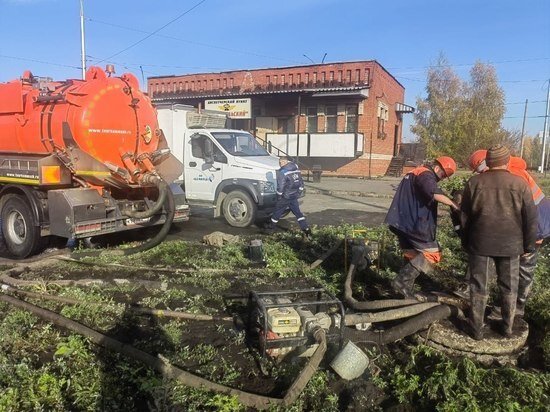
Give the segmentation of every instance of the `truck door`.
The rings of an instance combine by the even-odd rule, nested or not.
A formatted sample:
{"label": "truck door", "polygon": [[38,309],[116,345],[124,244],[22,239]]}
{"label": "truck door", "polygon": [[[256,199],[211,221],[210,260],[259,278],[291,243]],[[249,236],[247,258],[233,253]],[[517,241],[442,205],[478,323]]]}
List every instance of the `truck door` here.
{"label": "truck door", "polygon": [[228,162],[226,157],[211,139],[208,135],[201,133],[194,133],[187,139],[185,150],[186,150],[184,167],[185,165],[185,189],[187,198],[192,200],[214,201],[216,188],[222,180],[223,176],[223,166]]}

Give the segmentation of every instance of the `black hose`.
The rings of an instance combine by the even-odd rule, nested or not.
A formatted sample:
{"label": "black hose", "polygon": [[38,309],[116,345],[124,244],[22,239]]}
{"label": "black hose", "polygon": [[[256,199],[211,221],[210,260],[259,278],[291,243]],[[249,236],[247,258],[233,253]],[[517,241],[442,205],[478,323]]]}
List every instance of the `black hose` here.
{"label": "black hose", "polygon": [[404,318],[411,317],[440,304],[436,302],[428,302],[426,303],[419,303],[415,305],[411,305],[404,307],[377,312],[347,314],[345,317],[345,322],[346,326],[351,326],[363,323],[373,323],[399,319]]}
{"label": "black hose", "polygon": [[[158,245],[165,239],[168,234],[175,216],[175,202],[173,194],[170,190],[166,190],[165,204],[166,206],[166,219],[164,223],[159,231],[155,236],[143,243],[137,246],[127,249],[122,250],[122,255],[126,256],[145,251],[150,249]],[[167,189],[169,187],[166,185]]]}
{"label": "black hose", "polygon": [[132,218],[144,219],[152,216],[160,210],[165,202],[168,192],[170,192],[169,187],[162,179],[155,176],[155,177],[148,179],[158,188],[159,194],[157,200],[152,207],[144,211],[140,211],[124,210],[122,212],[123,214]]}
{"label": "black hose", "polygon": [[345,284],[345,294],[344,298],[346,303],[352,308],[356,310],[374,310],[418,304],[420,302],[415,299],[389,299],[373,301],[357,301],[352,295],[352,286],[356,266],[352,263],[349,268]]}
{"label": "black hose", "polygon": [[446,305],[440,305],[429,309],[414,317],[398,325],[384,330],[380,332],[370,331],[361,331],[350,328],[345,328],[344,332],[344,336],[353,341],[370,340],[382,344],[387,344],[396,341],[413,334],[423,329],[432,323],[449,317],[458,313],[456,308]]}
{"label": "black hose", "polygon": [[[173,194],[166,183],[164,184],[168,190],[165,191],[165,200],[164,202],[166,210],[166,219],[158,233],[153,237],[139,245],[131,248],[115,251],[114,254],[126,256],[145,251],[150,249],[160,244],[165,239],[168,234],[175,216],[175,202]],[[70,257],[77,260],[86,257],[95,257],[100,256],[103,251],[99,250],[95,251],[72,252]]]}
{"label": "black hose", "polygon": [[313,334],[318,345],[310,359],[283,398],[276,398],[252,393],[222,385],[190,373],[168,363],[165,359],[153,356],[141,350],[96,331],[68,318],[56,313],[14,297],[0,293],[0,300],[19,308],[29,311],[34,314],[61,327],[80,334],[84,336],[94,343],[108,349],[113,350],[144,363],[149,367],[159,372],[165,377],[177,380],[185,385],[196,388],[234,396],[244,405],[256,409],[262,410],[277,406],[287,407],[293,404],[302,392],[316,371],[325,354],[327,347],[327,342],[324,330],[319,328]]}

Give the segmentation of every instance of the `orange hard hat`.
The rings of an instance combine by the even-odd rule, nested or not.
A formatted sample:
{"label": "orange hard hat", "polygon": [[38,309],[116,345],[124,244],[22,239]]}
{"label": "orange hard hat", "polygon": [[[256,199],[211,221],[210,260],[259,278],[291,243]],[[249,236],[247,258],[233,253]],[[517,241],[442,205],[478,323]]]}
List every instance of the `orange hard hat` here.
{"label": "orange hard hat", "polygon": [[455,173],[457,168],[456,163],[453,158],[452,158],[448,156],[441,156],[436,159],[437,163],[441,166],[445,173],[446,177],[450,177],[451,176]]}
{"label": "orange hard hat", "polygon": [[514,156],[511,156],[509,166],[509,168],[514,168],[522,170],[527,170],[527,166],[526,162],[523,158]]}
{"label": "orange hard hat", "polygon": [[469,158],[468,162],[470,169],[474,172],[481,173],[487,169],[486,160],[487,150],[481,149],[472,153]]}

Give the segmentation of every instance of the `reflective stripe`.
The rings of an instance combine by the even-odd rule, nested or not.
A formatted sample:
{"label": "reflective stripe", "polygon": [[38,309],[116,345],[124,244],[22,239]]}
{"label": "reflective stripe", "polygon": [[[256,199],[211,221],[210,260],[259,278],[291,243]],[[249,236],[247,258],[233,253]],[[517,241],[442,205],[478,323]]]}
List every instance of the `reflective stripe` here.
{"label": "reflective stripe", "polygon": [[284,172],[284,174],[285,176],[291,174],[300,173],[300,170],[296,170],[292,171],[288,171]]}
{"label": "reflective stripe", "polygon": [[300,217],[302,218],[298,218],[297,221],[300,221],[305,220],[305,217]]}
{"label": "reflective stripe", "polygon": [[278,195],[282,195],[283,193],[278,191],[276,192]]}
{"label": "reflective stripe", "polygon": [[278,223],[278,220],[274,220],[272,217],[271,220],[273,223]]}

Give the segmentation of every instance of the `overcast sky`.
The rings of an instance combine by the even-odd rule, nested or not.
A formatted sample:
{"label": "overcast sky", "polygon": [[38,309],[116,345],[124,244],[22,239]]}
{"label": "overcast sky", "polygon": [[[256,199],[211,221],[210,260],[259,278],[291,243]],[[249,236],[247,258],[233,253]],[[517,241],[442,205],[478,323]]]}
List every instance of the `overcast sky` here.
{"label": "overcast sky", "polygon": [[[442,51],[461,77],[467,78],[470,66],[478,60],[494,64],[507,101],[505,127],[521,130],[525,98],[529,100],[527,132],[533,135],[543,128],[548,80],[550,76],[550,0],[419,0],[415,1],[319,0],[177,0],[83,0],[86,19],[86,50],[88,65],[114,63],[118,73],[132,71],[141,79],[149,76],[297,65],[321,62],[326,53],[325,62],[376,59],[406,87],[405,103],[415,106],[417,97],[425,95],[426,69]],[[80,77],[80,39],[79,0],[0,0],[0,83],[17,78],[28,68],[35,74],[59,79]],[[404,138],[412,137],[408,128],[413,116],[407,115],[404,131]]]}

